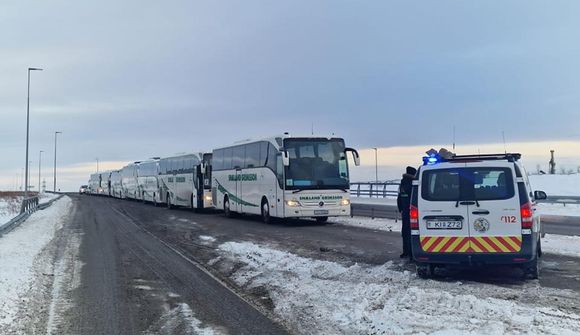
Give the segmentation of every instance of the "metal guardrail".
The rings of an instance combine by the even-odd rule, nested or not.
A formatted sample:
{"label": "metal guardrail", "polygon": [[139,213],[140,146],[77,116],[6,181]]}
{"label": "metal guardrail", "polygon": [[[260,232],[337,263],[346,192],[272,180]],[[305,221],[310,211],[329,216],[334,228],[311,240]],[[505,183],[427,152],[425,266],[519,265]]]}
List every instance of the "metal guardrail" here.
{"label": "metal guardrail", "polygon": [[[23,202],[21,209],[21,213],[8,222],[0,226],[0,238],[4,234],[9,232],[17,227],[23,222],[33,213],[37,210],[43,210],[49,207],[56,201],[65,196],[61,194],[61,195],[45,203],[39,203],[39,200],[37,196],[26,199]],[[36,198],[36,200],[33,199]]]}
{"label": "metal guardrail", "polygon": [[30,213],[36,211],[37,208],[39,203],[39,196],[34,196],[32,197],[24,198],[21,205],[20,214],[26,213]]}
{"label": "metal guardrail", "polygon": [[[375,198],[396,197],[398,194],[398,189],[400,182],[388,181],[386,182],[351,182],[350,187],[350,195],[358,197],[364,197]],[[390,186],[396,186],[396,189],[386,189]]]}

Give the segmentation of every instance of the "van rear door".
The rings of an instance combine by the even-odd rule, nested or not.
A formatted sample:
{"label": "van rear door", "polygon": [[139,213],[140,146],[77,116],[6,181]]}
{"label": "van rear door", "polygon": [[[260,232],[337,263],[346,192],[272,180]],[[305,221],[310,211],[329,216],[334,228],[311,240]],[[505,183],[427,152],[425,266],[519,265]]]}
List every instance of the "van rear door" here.
{"label": "van rear door", "polygon": [[484,162],[466,163],[466,173],[468,181],[472,184],[469,188],[466,197],[477,204],[469,208],[469,219],[472,253],[501,253],[520,252],[522,240],[521,231],[520,204],[515,182],[516,178],[513,163],[507,162]]}
{"label": "van rear door", "polygon": [[437,253],[447,253],[468,252],[470,247],[469,236],[470,236],[469,217],[470,203],[461,199],[462,189],[465,183],[462,173],[466,163],[444,163],[432,166],[423,166],[421,170],[418,202],[420,243],[423,251]]}

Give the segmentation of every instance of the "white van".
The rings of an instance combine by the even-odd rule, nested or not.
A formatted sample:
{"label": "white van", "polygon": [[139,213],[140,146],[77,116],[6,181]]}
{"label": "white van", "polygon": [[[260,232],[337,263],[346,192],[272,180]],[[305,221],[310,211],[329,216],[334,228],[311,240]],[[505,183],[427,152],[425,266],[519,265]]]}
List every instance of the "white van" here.
{"label": "white van", "polygon": [[420,167],[413,184],[413,191],[410,209],[413,257],[417,264],[417,274],[423,278],[433,276],[435,267],[451,264],[463,265],[512,264],[522,268],[527,278],[539,278],[538,258],[541,254],[541,225],[540,218],[536,211],[536,200],[546,199],[546,194],[541,191],[533,192],[526,172],[520,161],[521,155],[516,153],[489,155],[456,155],[447,153],[446,158],[432,152],[430,156],[424,158],[424,165]]}

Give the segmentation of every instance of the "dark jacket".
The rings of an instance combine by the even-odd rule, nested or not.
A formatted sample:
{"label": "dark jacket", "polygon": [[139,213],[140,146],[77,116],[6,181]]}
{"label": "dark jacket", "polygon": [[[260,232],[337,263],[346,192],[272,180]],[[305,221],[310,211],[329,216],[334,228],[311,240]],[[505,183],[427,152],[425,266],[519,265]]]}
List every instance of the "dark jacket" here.
{"label": "dark jacket", "polygon": [[410,207],[412,187],[412,182],[415,176],[410,174],[405,173],[400,183],[399,191],[397,201],[398,208],[399,212],[408,212]]}

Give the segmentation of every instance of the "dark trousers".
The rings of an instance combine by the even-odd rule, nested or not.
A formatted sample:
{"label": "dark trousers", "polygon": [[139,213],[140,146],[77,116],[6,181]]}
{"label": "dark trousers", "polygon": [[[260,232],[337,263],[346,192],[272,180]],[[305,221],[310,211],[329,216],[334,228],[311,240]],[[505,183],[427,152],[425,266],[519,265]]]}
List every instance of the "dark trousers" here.
{"label": "dark trousers", "polygon": [[402,229],[401,234],[402,232],[403,248],[403,253],[411,256],[412,252],[411,245],[411,236],[410,219],[410,215],[405,210],[402,214]]}

